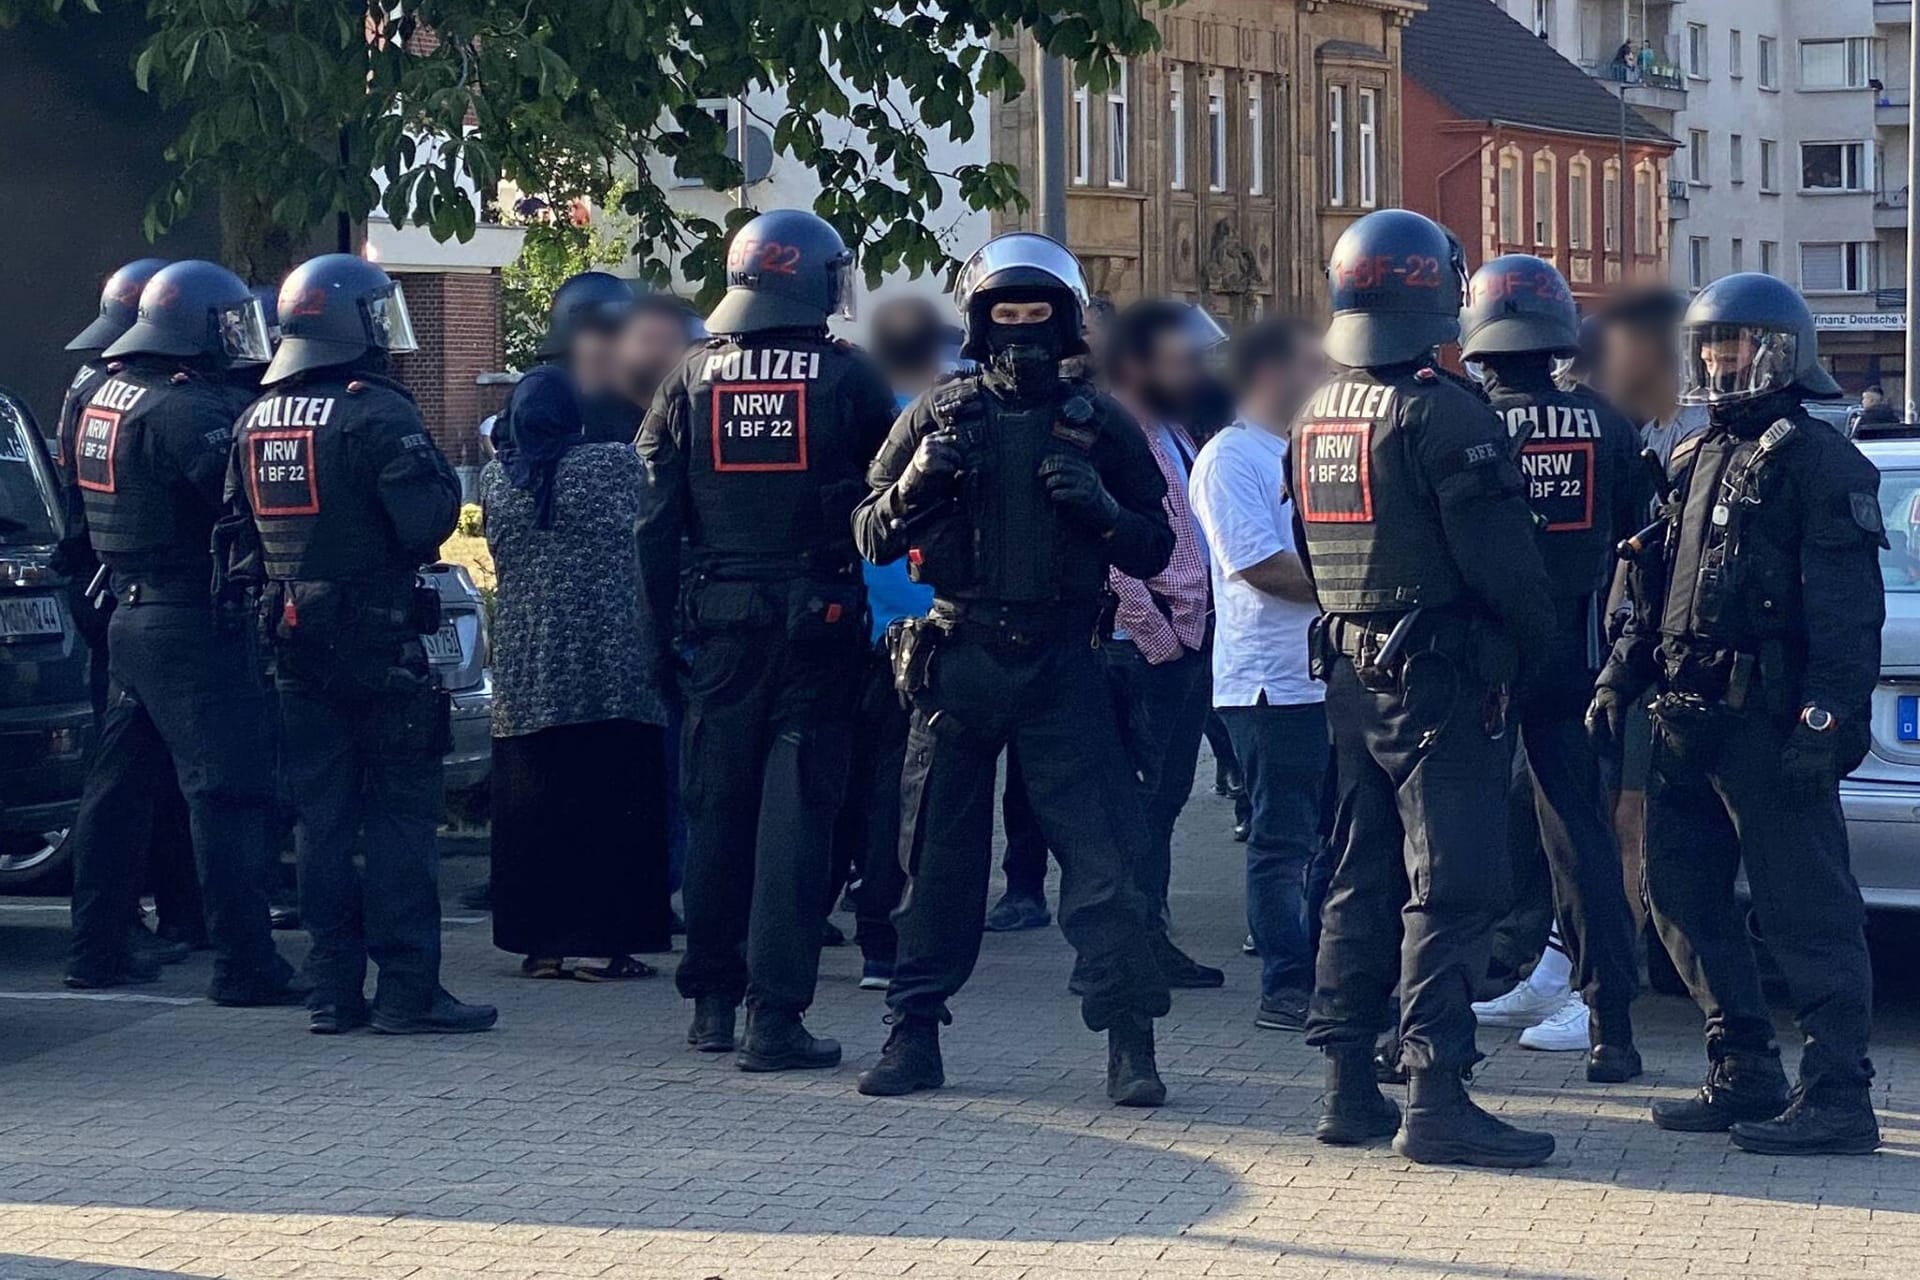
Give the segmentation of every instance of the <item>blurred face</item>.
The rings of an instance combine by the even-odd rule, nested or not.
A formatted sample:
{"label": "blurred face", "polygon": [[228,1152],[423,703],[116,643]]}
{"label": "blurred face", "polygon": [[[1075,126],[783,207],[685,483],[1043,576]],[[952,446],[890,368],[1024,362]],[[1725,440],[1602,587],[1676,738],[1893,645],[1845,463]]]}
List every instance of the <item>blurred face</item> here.
{"label": "blurred face", "polygon": [[1167,416],[1177,416],[1181,407],[1191,403],[1206,374],[1204,358],[1184,333],[1176,329],[1166,329],[1158,335],[1145,359],[1138,361],[1133,371],[1133,388],[1155,411]]}
{"label": "blurred face", "polygon": [[992,304],[989,313],[990,322],[1000,325],[1017,326],[1043,324],[1052,318],[1053,306],[1051,302],[1043,301],[1014,302],[1003,301]]}
{"label": "blurred face", "polygon": [[582,394],[590,395],[619,389],[615,355],[617,336],[614,332],[584,326],[574,334],[567,353],[567,367]]}
{"label": "blurred face", "polygon": [[1252,379],[1243,396],[1242,412],[1254,424],[1277,433],[1285,431],[1311,395],[1328,377],[1328,366],[1317,336],[1302,335],[1292,359],[1269,361]]}
{"label": "blurred face", "polygon": [[642,310],[631,319],[618,336],[614,356],[619,368],[620,383],[637,402],[649,402],[654,392],[683,358],[688,345],[682,320],[662,310]]}
{"label": "blurred face", "polygon": [[1677,335],[1666,335],[1616,323],[1604,330],[1602,367],[1605,381],[1604,392],[1638,416],[1651,416],[1670,408],[1677,393],[1678,374],[1674,351]]}

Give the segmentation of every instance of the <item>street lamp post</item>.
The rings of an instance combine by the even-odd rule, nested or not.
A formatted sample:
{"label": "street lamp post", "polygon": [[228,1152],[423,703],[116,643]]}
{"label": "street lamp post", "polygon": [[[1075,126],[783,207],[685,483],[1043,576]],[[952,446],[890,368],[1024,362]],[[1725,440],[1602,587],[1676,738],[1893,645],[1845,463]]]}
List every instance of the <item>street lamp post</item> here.
{"label": "street lamp post", "polygon": [[1067,145],[1066,74],[1063,59],[1037,47],[1038,69],[1036,96],[1038,171],[1037,178],[1039,230],[1062,244],[1067,243]]}

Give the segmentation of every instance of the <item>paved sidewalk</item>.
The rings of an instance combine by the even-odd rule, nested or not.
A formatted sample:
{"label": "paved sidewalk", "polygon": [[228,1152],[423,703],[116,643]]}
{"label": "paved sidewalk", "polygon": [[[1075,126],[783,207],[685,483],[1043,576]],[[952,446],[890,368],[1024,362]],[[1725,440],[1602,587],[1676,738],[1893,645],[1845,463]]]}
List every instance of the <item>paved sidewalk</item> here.
{"label": "paved sidewalk", "polygon": [[[1020,1277],[1457,1276],[1461,1277],[1910,1276],[1920,1244],[1920,1009],[1911,969],[1883,1006],[1877,1058],[1887,1148],[1874,1159],[1775,1160],[1732,1152],[1723,1139],[1662,1134],[1643,1119],[1648,1100],[1690,1090],[1702,1065],[1690,1005],[1654,996],[1640,1005],[1649,1076],[1629,1087],[1586,1086],[1576,1056],[1525,1053],[1507,1032],[1485,1035],[1477,1092],[1491,1107],[1557,1133],[1561,1150],[1546,1169],[1507,1175],[1414,1167],[1386,1150],[1328,1150],[1307,1137],[1319,1090],[1319,1061],[1292,1036],[1254,1029],[1254,962],[1240,956],[1240,848],[1227,841],[1227,803],[1201,791],[1182,820],[1173,905],[1188,949],[1230,970],[1225,991],[1180,993],[1161,1029],[1161,1060],[1173,1097],[1157,1112],[1115,1111],[1102,1096],[1104,1055],[1064,990],[1071,956],[1056,931],[992,937],[946,1037],[949,1089],[907,1100],[860,1099],[852,1080],[883,1040],[880,996],[856,990],[857,952],[829,951],[812,1026],[847,1043],[847,1066],[807,1076],[749,1076],[683,1047],[687,1012],[666,979],[612,986],[521,981],[482,921],[449,908],[446,974],[456,993],[502,1005],[500,1031],[458,1040],[309,1037],[298,1010],[228,1011],[195,1002],[207,964],[200,958],[132,1001],[55,999],[64,916],[30,900],[0,905],[0,1280],[515,1277]],[[483,861],[449,860],[448,891],[481,875]]]}

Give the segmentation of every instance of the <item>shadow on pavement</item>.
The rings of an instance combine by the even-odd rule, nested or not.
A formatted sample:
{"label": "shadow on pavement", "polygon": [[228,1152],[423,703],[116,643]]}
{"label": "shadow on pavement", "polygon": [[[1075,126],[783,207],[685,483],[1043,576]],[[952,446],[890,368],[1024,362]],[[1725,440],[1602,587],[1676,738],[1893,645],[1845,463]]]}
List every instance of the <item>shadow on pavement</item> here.
{"label": "shadow on pavement", "polygon": [[179,1271],[158,1271],[79,1261],[71,1261],[0,1252],[0,1275],[10,1280],[215,1280],[214,1277]]}

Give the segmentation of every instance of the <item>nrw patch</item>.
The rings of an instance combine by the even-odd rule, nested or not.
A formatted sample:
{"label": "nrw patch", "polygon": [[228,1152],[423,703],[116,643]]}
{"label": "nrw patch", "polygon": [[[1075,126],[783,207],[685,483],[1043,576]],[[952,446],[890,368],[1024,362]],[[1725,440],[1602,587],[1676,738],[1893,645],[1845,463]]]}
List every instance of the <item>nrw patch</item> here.
{"label": "nrw patch", "polygon": [[313,515],[320,511],[321,503],[313,461],[314,431],[310,429],[251,431],[246,436],[246,456],[250,498],[256,515],[274,517]]}
{"label": "nrw patch", "polygon": [[116,491],[115,460],[118,433],[124,415],[117,410],[90,407],[82,414],[75,436],[75,455],[73,463],[75,479],[80,489],[109,493]]}
{"label": "nrw patch", "polygon": [[1537,514],[1544,518],[1546,532],[1586,531],[1593,528],[1596,457],[1594,441],[1534,440],[1525,446],[1518,462],[1528,484],[1529,503]]}
{"label": "nrw patch", "polygon": [[806,383],[798,382],[719,383],[711,385],[712,462],[715,472],[768,472],[807,471],[808,463]]}
{"label": "nrw patch", "polygon": [[1301,519],[1311,523],[1367,523],[1373,520],[1370,461],[1372,422],[1364,420],[1319,420],[1303,423],[1298,434],[1298,488]]}

